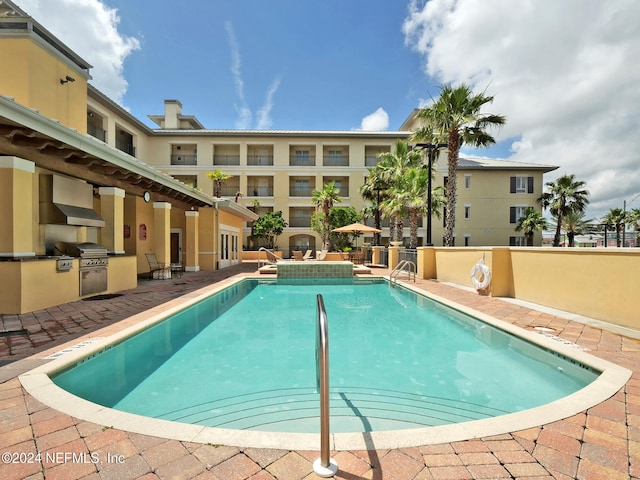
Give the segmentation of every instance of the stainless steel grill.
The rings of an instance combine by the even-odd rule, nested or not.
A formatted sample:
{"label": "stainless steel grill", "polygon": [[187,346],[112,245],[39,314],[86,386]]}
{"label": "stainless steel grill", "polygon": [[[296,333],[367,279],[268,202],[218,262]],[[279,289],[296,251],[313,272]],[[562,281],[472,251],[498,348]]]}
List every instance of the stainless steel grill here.
{"label": "stainless steel grill", "polygon": [[106,248],[100,245],[89,242],[73,243],[61,242],[56,245],[56,250],[63,255],[68,255],[74,257],[80,257],[80,296],[106,291],[108,287],[108,253]]}

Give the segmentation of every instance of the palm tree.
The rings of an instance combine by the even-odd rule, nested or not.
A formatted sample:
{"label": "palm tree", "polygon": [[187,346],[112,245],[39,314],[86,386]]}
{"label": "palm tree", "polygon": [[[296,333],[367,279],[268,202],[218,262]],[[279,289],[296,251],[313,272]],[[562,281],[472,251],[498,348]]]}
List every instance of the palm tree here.
{"label": "palm tree", "polygon": [[220,198],[222,195],[222,190],[223,182],[231,177],[230,175],[218,169],[214,171],[207,173],[208,178],[213,181],[214,185],[214,193],[216,197]]}
{"label": "palm tree", "polygon": [[517,232],[523,231],[525,234],[527,246],[533,246],[533,237],[535,232],[546,229],[547,227],[547,220],[543,217],[542,212],[537,210],[532,207],[527,207],[524,216],[519,219],[515,229]]}
{"label": "palm tree", "polygon": [[636,237],[635,244],[636,247],[640,246],[640,208],[634,208],[628,212],[628,223],[633,226]]}
{"label": "palm tree", "polygon": [[590,220],[584,220],[585,213],[581,210],[576,212],[571,212],[563,216],[561,228],[565,230],[570,248],[574,246],[574,238],[576,234],[580,234],[586,231]]}
{"label": "palm tree", "polygon": [[474,94],[469,86],[462,84],[455,87],[449,83],[441,87],[440,96],[429,106],[418,111],[416,117],[424,122],[424,126],[415,132],[413,138],[419,140],[424,138],[430,141],[434,139],[448,144],[448,172],[446,217],[445,246],[453,246],[453,232],[454,228],[457,190],[457,172],[460,147],[465,144],[472,145],[476,147],[483,147],[493,144],[496,140],[485,129],[492,126],[501,126],[507,121],[503,115],[489,114],[481,114],[481,109],[487,104],[492,102],[494,98],[483,93]]}
{"label": "palm tree", "polygon": [[548,189],[538,200],[544,209],[549,208],[551,215],[557,219],[556,230],[554,237],[553,246],[557,248],[560,244],[560,236],[563,217],[573,212],[584,212],[589,202],[588,198],[589,194],[584,181],[579,181],[575,180],[575,174],[561,176],[554,182],[548,182],[545,184]]}
{"label": "palm tree", "polygon": [[404,218],[409,211],[403,203],[403,197],[398,195],[406,181],[407,172],[412,168],[418,168],[421,164],[422,154],[420,150],[411,149],[407,141],[397,140],[392,151],[379,154],[379,161],[374,168],[369,169],[370,174],[367,180],[371,179],[371,186],[364,188],[366,193],[374,187],[384,186],[386,190],[386,198],[381,204],[386,215],[391,218],[395,233],[395,238],[401,242],[403,238],[403,228]]}
{"label": "palm tree", "polygon": [[625,225],[627,221],[628,214],[620,208],[613,208],[602,218],[602,223],[615,226],[616,236],[616,243],[618,248],[621,247],[621,232]]}
{"label": "palm tree", "polygon": [[322,234],[324,248],[328,250],[329,246],[330,221],[329,214],[331,209],[335,203],[339,203],[342,201],[339,195],[339,191],[335,186],[335,181],[332,181],[327,184],[324,184],[322,190],[314,190],[312,194],[312,202],[317,208],[322,209],[324,216],[324,226]]}
{"label": "palm tree", "polygon": [[[360,194],[365,201],[371,202],[371,206],[364,209],[363,217],[367,218],[374,217],[374,228],[381,230],[381,224],[380,218],[382,201],[386,198],[386,193],[388,186],[380,177],[380,170],[373,167],[368,169],[368,174],[364,182],[360,188]],[[374,233],[375,245],[380,245],[380,233]]]}

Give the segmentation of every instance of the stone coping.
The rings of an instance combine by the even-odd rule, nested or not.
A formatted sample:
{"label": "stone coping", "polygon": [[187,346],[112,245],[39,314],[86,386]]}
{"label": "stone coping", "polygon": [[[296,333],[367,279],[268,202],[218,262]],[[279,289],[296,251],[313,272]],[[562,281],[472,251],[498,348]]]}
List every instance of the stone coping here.
{"label": "stone coping", "polygon": [[[122,328],[107,336],[102,333],[106,329],[96,332],[95,340],[59,358],[26,373],[18,377],[23,386],[34,398],[59,411],[90,422],[131,432],[183,441],[243,447],[290,449],[303,450],[317,448],[318,433],[290,433],[221,429],[150,418],[101,406],[72,395],[54,384],[49,376],[70,366],[163,320],[167,317],[229,286],[234,282],[206,287],[124,320],[115,325]],[[452,442],[485,437],[521,430],[557,421],[569,417],[594,406],[613,396],[630,378],[632,372],[582,351],[554,341],[547,337],[520,328],[414,287],[407,288],[461,312],[466,313],[507,332],[587,366],[601,373],[596,380],[577,392],[548,404],[523,411],[492,418],[447,425],[394,431],[339,433],[331,434],[331,449],[336,450],[357,450],[401,448]]]}

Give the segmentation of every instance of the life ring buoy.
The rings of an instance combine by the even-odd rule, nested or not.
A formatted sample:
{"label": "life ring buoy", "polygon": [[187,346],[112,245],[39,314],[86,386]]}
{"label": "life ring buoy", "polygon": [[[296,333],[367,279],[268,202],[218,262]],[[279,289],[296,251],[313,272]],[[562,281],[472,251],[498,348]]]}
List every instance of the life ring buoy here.
{"label": "life ring buoy", "polygon": [[481,290],[487,288],[491,281],[491,273],[489,267],[484,263],[484,259],[480,259],[473,267],[471,270],[471,280],[477,290]]}

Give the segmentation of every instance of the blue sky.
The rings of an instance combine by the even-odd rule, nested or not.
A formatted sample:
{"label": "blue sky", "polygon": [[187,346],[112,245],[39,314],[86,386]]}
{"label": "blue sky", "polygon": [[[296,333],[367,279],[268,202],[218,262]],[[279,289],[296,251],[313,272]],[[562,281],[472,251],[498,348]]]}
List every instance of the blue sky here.
{"label": "blue sky", "polygon": [[[188,9],[157,8],[158,2],[150,0],[104,0],[105,5],[116,8],[120,21],[118,30],[124,35],[139,40],[139,47],[123,62],[129,86],[122,101],[136,116],[155,128],[145,115],[162,112],[158,99],[177,98],[183,105],[183,113],[194,114],[208,128],[335,130],[369,129],[380,130],[398,130],[414,108],[437,96],[442,81],[425,73],[422,58],[407,42],[403,27],[409,16],[409,3],[380,0],[330,0],[312,4],[292,0],[224,2],[191,1]],[[508,156],[511,143],[509,139],[479,153],[467,148],[468,153],[502,157]],[[175,64],[167,64],[166,58],[179,59]]]}
{"label": "blue sky", "polygon": [[307,130],[398,129],[410,112],[438,95],[438,86],[444,83],[465,83],[496,98],[486,112],[506,115],[507,125],[494,133],[499,144],[486,150],[463,149],[463,154],[559,166],[544,178],[548,182],[566,173],[586,182],[592,197],[587,217],[598,217],[627,200],[629,207],[640,207],[640,115],[637,107],[640,103],[640,4],[632,0],[543,0],[515,2],[511,0],[325,0],[318,2],[287,0],[191,0],[183,3],[158,0],[13,0],[94,66],[92,84],[152,127],[146,115],[163,113],[163,99],[176,99],[182,102],[184,114],[194,115],[208,128],[258,128]]}
{"label": "blue sky", "polygon": [[[129,87],[122,101],[138,118],[149,113],[161,113],[163,98],[177,98],[183,103],[183,113],[195,114],[207,128],[333,129],[344,130],[360,128],[362,119],[380,108],[388,113],[388,129],[397,129],[421,98],[428,96],[432,82],[421,73],[420,57],[404,46],[402,27],[408,6],[396,2],[359,0],[348,1],[296,2],[292,0],[224,2],[195,1],[184,3],[190,7],[158,7],[162,2],[143,0],[106,0],[106,4],[118,9],[120,33],[139,39],[140,47],[127,58],[124,64]],[[265,105],[269,108],[267,121],[258,114]],[[250,110],[251,118],[243,113]]]}

